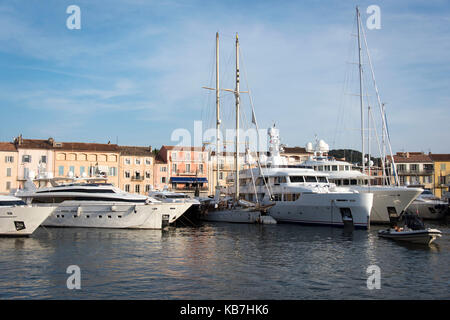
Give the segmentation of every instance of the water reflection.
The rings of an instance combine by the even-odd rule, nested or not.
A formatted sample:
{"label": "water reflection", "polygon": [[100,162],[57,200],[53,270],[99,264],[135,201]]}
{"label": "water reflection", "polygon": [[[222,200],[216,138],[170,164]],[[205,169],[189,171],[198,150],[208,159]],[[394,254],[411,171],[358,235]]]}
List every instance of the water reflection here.
{"label": "water reflection", "polygon": [[[328,299],[379,298],[388,299],[429,298],[445,298],[448,294],[449,274],[446,270],[450,260],[449,229],[446,225],[438,227],[446,234],[429,247],[398,243],[377,237],[378,226],[367,230],[352,230],[328,227],[313,227],[285,224],[273,225],[221,224],[206,223],[196,227],[171,228],[167,231],[153,230],[125,230],[69,228],[39,228],[31,238],[0,239],[0,278],[0,298],[100,299]],[[382,290],[371,291],[366,288],[367,266],[377,264],[382,271]],[[80,266],[82,275],[82,290],[70,290],[66,289],[67,267],[73,264]]]}

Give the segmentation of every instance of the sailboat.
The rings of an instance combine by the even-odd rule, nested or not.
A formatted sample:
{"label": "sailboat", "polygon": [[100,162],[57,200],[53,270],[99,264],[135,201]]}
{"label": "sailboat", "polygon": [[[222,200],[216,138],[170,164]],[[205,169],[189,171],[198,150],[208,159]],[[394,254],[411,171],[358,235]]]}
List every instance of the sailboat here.
{"label": "sailboat", "polygon": [[235,89],[223,89],[224,91],[233,92],[235,96],[236,106],[236,128],[234,165],[234,171],[235,191],[233,196],[220,197],[219,174],[219,152],[220,142],[219,138],[220,122],[220,97],[219,76],[219,34],[216,32],[216,88],[205,88],[216,91],[216,162],[217,167],[216,176],[216,194],[213,200],[204,202],[200,211],[199,220],[208,221],[238,223],[251,223],[276,224],[276,220],[266,214],[269,208],[275,204],[266,204],[264,205],[240,199],[239,172],[240,165],[239,160],[239,141],[240,105],[240,81],[239,58],[239,41],[238,34],[236,34],[236,85]]}
{"label": "sailboat", "polygon": [[[423,191],[421,188],[411,188],[403,187],[398,184],[398,178],[395,172],[395,177],[396,185],[389,185],[385,176],[383,179],[383,185],[371,185],[370,136],[369,137],[368,156],[365,160],[366,153],[365,150],[364,103],[363,81],[362,44],[364,39],[364,41],[372,78],[381,115],[383,152],[380,147],[383,175],[385,175],[386,141],[393,161],[392,150],[387,130],[386,115],[384,106],[381,102],[368,49],[367,42],[364,31],[362,27],[359,9],[360,8],[356,7],[358,45],[359,87],[359,100],[361,116],[362,173],[352,169],[352,165],[347,162],[327,159],[328,157],[323,156],[321,148],[323,144],[323,140],[319,141],[313,150],[312,143],[308,143],[307,150],[314,153],[314,156],[301,164],[308,166],[318,171],[324,172],[329,174],[329,180],[338,186],[362,193],[374,193],[373,207],[370,217],[370,223],[387,224],[394,222]],[[368,106],[368,116],[372,116],[370,105]],[[368,165],[367,171],[366,169],[366,160]],[[368,120],[368,126],[370,126],[370,120]],[[391,164],[395,167],[395,163]]]}

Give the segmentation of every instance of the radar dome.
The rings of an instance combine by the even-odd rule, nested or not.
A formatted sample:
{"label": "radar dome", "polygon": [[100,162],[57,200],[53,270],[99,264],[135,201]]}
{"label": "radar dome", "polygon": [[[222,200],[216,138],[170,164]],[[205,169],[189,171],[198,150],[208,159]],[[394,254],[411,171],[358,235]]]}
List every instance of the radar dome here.
{"label": "radar dome", "polygon": [[314,150],[313,151],[313,146],[311,142],[308,142],[306,145],[306,151],[309,152],[313,152]]}

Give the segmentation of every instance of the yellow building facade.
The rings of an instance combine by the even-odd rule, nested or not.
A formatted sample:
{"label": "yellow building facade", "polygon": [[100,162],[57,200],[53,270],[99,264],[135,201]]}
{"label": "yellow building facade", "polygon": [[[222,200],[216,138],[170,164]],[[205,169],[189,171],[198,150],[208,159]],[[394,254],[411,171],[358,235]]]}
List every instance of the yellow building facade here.
{"label": "yellow building facade", "polygon": [[17,177],[17,173],[18,153],[13,143],[5,142],[0,142],[0,194],[8,194],[14,189],[18,187]]}
{"label": "yellow building facade", "polygon": [[433,192],[436,196],[441,198],[444,192],[449,191],[450,177],[450,154],[434,154],[430,153],[429,156],[432,160],[434,164],[434,181]]}
{"label": "yellow building facade", "polygon": [[119,146],[120,153],[119,164],[119,188],[127,192],[145,195],[153,188],[154,182],[154,168],[155,156],[151,147],[123,146]]}

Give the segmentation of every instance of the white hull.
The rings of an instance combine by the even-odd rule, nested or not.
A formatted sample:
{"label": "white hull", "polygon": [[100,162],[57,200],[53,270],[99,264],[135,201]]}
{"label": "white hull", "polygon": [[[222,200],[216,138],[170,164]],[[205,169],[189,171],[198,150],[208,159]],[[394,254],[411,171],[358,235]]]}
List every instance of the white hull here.
{"label": "white hull", "polygon": [[445,215],[446,211],[448,207],[448,204],[444,202],[436,200],[420,201],[422,200],[416,200],[407,208],[406,212],[413,214],[418,214],[419,217],[423,219],[436,220],[442,219]]}
{"label": "white hull", "polygon": [[397,216],[403,211],[420,195],[423,190],[419,188],[386,187],[382,186],[353,186],[349,189],[364,193],[374,193],[373,205],[370,217],[370,222],[375,223],[386,224],[390,223],[388,208],[391,207],[395,208]]}
{"label": "white hull", "polygon": [[280,222],[296,223],[320,225],[344,226],[344,220],[340,208],[350,208],[354,227],[368,229],[369,225],[370,214],[373,202],[373,195],[369,193],[359,194],[317,193],[319,194],[311,193],[309,194],[303,194],[297,201],[276,202],[276,205],[269,210],[269,214],[276,220]]}
{"label": "white hull", "polygon": [[165,223],[173,223],[192,205],[188,203],[171,203],[143,204],[136,204],[120,202],[82,201],[65,201],[59,205],[51,215],[44,221],[43,225],[51,227],[80,227],[103,228],[121,228],[144,229],[162,229]]}
{"label": "white hull", "polygon": [[51,213],[55,208],[54,206],[44,207],[18,206],[13,207],[0,207],[0,235],[15,236],[27,236],[32,234],[43,222]]}

